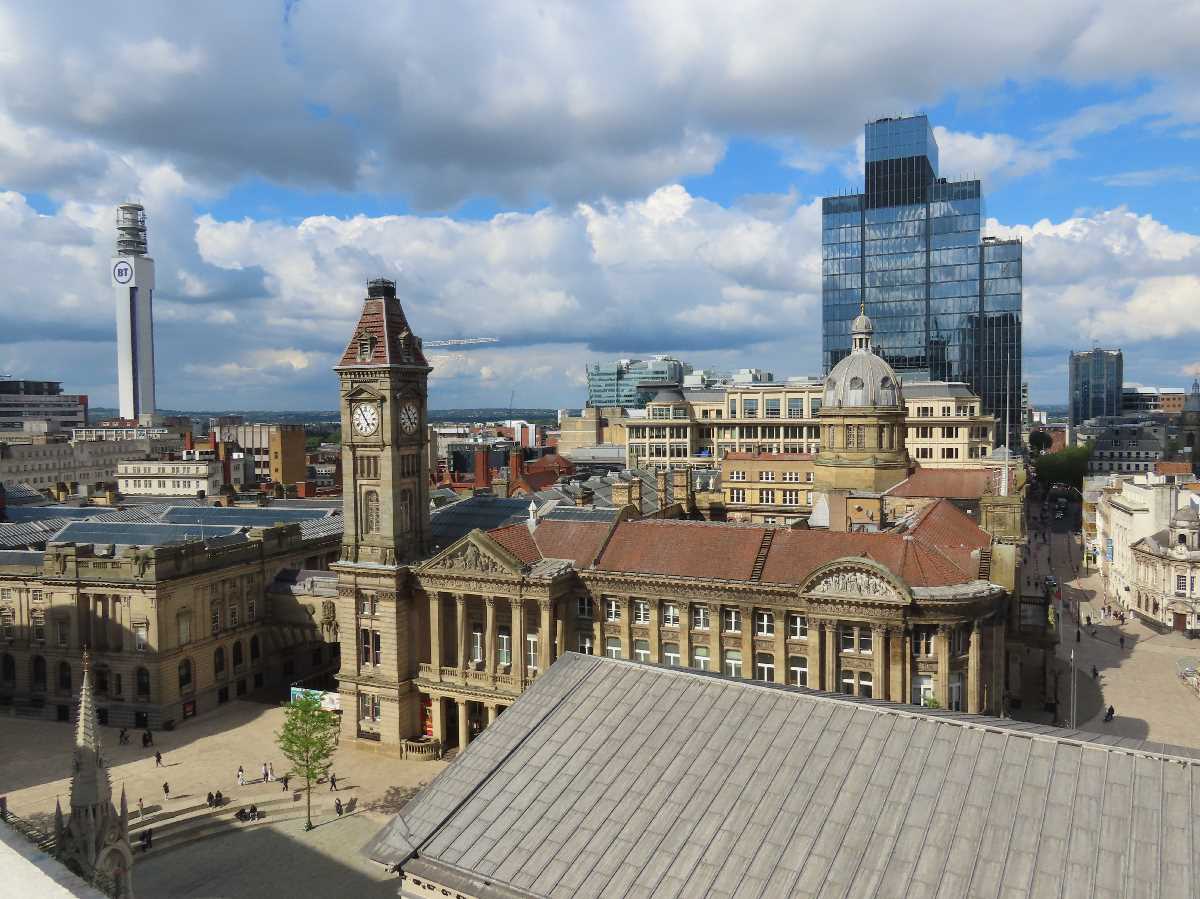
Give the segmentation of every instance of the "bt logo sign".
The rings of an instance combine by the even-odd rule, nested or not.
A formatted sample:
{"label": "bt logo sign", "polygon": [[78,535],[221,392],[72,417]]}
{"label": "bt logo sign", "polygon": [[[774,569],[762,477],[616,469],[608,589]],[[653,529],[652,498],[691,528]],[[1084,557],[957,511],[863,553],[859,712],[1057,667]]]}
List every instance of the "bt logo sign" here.
{"label": "bt logo sign", "polygon": [[113,268],[113,276],[115,281],[120,284],[128,284],[132,279],[134,274],[132,265],[125,261],[117,261]]}

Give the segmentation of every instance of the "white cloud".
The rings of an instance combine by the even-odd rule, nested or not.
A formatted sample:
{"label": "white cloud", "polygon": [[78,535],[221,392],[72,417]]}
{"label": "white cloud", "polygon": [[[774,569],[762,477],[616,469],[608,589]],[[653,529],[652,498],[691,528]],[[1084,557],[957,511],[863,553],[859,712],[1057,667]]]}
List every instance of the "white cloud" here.
{"label": "white cloud", "polygon": [[1132,188],[1153,186],[1164,183],[1194,182],[1200,179],[1200,172],[1193,168],[1182,166],[1168,166],[1148,169],[1124,171],[1108,175],[1096,176],[1094,180],[1111,187],[1128,187]]}

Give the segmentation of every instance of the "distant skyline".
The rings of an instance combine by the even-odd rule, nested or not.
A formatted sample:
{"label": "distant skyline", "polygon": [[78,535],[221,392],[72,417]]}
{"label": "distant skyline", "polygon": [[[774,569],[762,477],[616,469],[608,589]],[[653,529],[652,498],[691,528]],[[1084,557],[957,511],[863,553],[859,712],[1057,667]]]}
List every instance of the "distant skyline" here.
{"label": "distant skyline", "polygon": [[935,127],[943,176],[982,178],[989,235],[1024,239],[1025,371],[1035,403],[1066,403],[1069,350],[1121,346],[1128,383],[1186,387],[1200,371],[1200,5],[1175,3],[923,4],[896,18],[840,3],[738,6],[705,2],[579,6],[511,3],[500,7],[367,3],[336,7],[288,3],[150,7],[129,18],[83,5],[66,22],[52,7],[12,6],[0,23],[0,257],[7,275],[0,293],[0,373],[57,380],[101,406],[116,405],[115,319],[108,271],[116,204],[131,199],[145,204],[157,274],[155,309],[158,405],[168,408],[328,409],[337,405],[333,361],[348,339],[369,277],[393,277],[413,328],[421,337],[498,336],[499,345],[432,355],[431,406],[562,406],[583,405],[587,362],[667,352],[703,368],[767,367],[780,377],[820,372],[820,197],[861,188],[862,123],[883,115],[925,111]]}

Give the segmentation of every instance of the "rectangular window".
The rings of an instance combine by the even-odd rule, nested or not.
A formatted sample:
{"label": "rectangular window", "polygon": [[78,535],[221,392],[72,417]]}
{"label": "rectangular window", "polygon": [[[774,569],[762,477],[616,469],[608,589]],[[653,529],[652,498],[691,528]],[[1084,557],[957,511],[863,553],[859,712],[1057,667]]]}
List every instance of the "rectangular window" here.
{"label": "rectangular window", "polygon": [[801,481],[800,472],[798,471],[784,471],[782,474],[782,482],[797,483]]}
{"label": "rectangular window", "polygon": [[954,711],[963,711],[962,699],[963,689],[962,673],[957,673],[951,676],[949,687],[950,694],[949,699],[949,708]]}
{"label": "rectangular window", "polygon": [[873,648],[872,639],[872,634],[870,628],[863,627],[858,629],[858,652],[865,654],[870,654]]}
{"label": "rectangular window", "polygon": [[769,636],[774,634],[774,616],[773,612],[766,610],[759,610],[755,612],[755,634],[762,636]]}
{"label": "rectangular window", "polygon": [[803,398],[789,398],[787,416],[792,419],[798,419],[803,418]]}
{"label": "rectangular window", "polygon": [[678,606],[673,603],[667,603],[662,606],[663,620],[663,624],[667,626],[678,626],[679,622]]}
{"label": "rectangular window", "polygon": [[759,491],[759,502],[762,504],[774,504],[776,491],[772,489],[763,489]]}
{"label": "rectangular window", "polygon": [[373,664],[377,666],[381,664],[381,632],[377,630],[372,630],[373,656]]}
{"label": "rectangular window", "polygon": [[756,653],[755,679],[766,682],[770,682],[774,680],[774,656],[768,653]]}
{"label": "rectangular window", "polygon": [[7,602],[12,601],[12,592],[11,588],[0,588],[0,601]]}
{"label": "rectangular window", "polygon": [[499,627],[497,634],[497,656],[498,664],[502,666],[510,666],[512,663],[512,641],[510,631],[508,627]]}
{"label": "rectangular window", "polygon": [[221,621],[221,612],[219,603],[216,601],[212,601],[210,611],[210,617],[211,631],[215,634],[220,631]]}
{"label": "rectangular window", "polygon": [[1187,584],[1186,577],[1185,575],[1176,575],[1176,591],[1179,593],[1185,593]]}
{"label": "rectangular window", "polygon": [[741,614],[739,609],[728,607],[722,608],[722,615],[723,631],[733,633],[740,632],[741,628]]}
{"label": "rectangular window", "polygon": [[621,643],[619,638],[613,637],[607,637],[605,645],[605,654],[608,658],[617,659],[622,658],[621,649]]}
{"label": "rectangular window", "polygon": [[247,620],[253,622],[256,618],[256,606],[254,598],[248,595],[247,600]]}
{"label": "rectangular window", "polygon": [[731,488],[729,492],[730,497],[729,502],[736,504],[744,504],[746,500],[746,492],[744,488]]}
{"label": "rectangular window", "polygon": [[361,599],[360,608],[360,614],[363,616],[370,616],[372,613],[372,606],[371,599],[365,596]]}
{"label": "rectangular window", "polygon": [[148,645],[148,623],[137,623],[134,625],[135,641],[135,650],[141,652],[146,650]]}
{"label": "rectangular window", "polygon": [[230,627],[236,627],[239,625],[240,617],[240,611],[238,601],[231,601],[229,607],[229,615]]}
{"label": "rectangular window", "polygon": [[726,650],[724,654],[725,659],[724,666],[724,672],[728,677],[742,677],[742,658],[740,650]]}
{"label": "rectangular window", "polygon": [[578,635],[578,652],[582,654],[592,655],[594,647],[592,634],[582,633]]}
{"label": "rectangular window", "polygon": [[848,695],[854,695],[855,689],[855,672],[844,670],[841,673],[841,692]]}
{"label": "rectangular window", "polygon": [[477,626],[472,629],[471,636],[471,660],[474,662],[482,662],[484,655],[484,635],[482,629]]}
{"label": "rectangular window", "polygon": [[761,482],[773,482],[776,480],[774,471],[759,471],[759,478]]}
{"label": "rectangular window", "polygon": [[620,601],[617,598],[605,598],[605,616],[607,621],[619,621],[621,617]]}
{"label": "rectangular window", "polygon": [[663,643],[662,650],[663,660],[665,664],[674,667],[679,667],[680,661],[679,647],[677,643]]}
{"label": "rectangular window", "polygon": [[709,610],[707,606],[701,605],[694,605],[691,607],[692,629],[707,630],[710,626]]}
{"label": "rectangular window", "polygon": [[743,403],[743,414],[745,418],[758,418],[758,403],[757,399],[746,399]]}
{"label": "rectangular window", "polygon": [[780,418],[781,404],[781,400],[777,398],[768,398],[764,400],[765,417],[769,419],[776,419]]}
{"label": "rectangular window", "polygon": [[66,647],[69,643],[69,622],[65,620],[60,620],[56,622],[56,631],[57,645],[60,647]]}
{"label": "rectangular window", "polygon": [[800,491],[796,490],[782,490],[782,505],[794,506],[800,504]]}
{"label": "rectangular window", "polygon": [[538,635],[531,632],[526,635],[526,665],[529,670],[538,670]]}
{"label": "rectangular window", "polygon": [[854,652],[856,647],[855,636],[855,629],[851,626],[843,625],[839,628],[840,640],[840,648],[842,652]]}
{"label": "rectangular window", "polygon": [[633,603],[633,622],[639,624],[648,624],[650,620],[649,603],[643,600],[635,600]]}
{"label": "rectangular window", "polygon": [[39,602],[43,600],[43,594],[42,590],[38,589],[31,590],[31,600],[34,602]]}
{"label": "rectangular window", "polygon": [[360,720],[377,721],[381,719],[381,702],[378,696],[364,694],[360,694],[359,699],[359,714]]}
{"label": "rectangular window", "polygon": [[635,659],[640,662],[650,662],[650,656],[649,642],[647,640],[640,639],[633,641],[633,650]]}
{"label": "rectangular window", "polygon": [[788,635],[790,639],[807,639],[807,619],[805,615],[793,613],[789,613],[788,618]]}
{"label": "rectangular window", "polygon": [[746,481],[746,472],[743,470],[734,470],[730,472],[730,481]]}
{"label": "rectangular window", "polygon": [[371,652],[372,648],[371,631],[367,628],[361,628],[360,633],[361,661],[363,665],[369,665],[371,662]]}
{"label": "rectangular window", "polygon": [[701,671],[706,671],[710,670],[710,657],[708,648],[704,646],[695,646],[692,652],[692,667]]}
{"label": "rectangular window", "polygon": [[577,614],[580,619],[587,620],[592,620],[594,617],[594,605],[591,596],[583,596],[578,599],[577,608]]}
{"label": "rectangular window", "polygon": [[788,664],[789,684],[796,686],[807,686],[807,658],[803,656],[790,656],[788,660]]}
{"label": "rectangular window", "polygon": [[913,649],[914,655],[930,656],[934,655],[934,640],[935,630],[931,627],[919,627],[914,629],[913,634]]}

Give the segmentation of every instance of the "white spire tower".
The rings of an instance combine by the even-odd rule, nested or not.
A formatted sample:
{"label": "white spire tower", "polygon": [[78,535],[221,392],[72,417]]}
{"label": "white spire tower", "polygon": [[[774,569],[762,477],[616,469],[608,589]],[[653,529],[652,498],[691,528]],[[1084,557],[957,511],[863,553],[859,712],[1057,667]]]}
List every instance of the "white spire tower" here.
{"label": "white spire tower", "polygon": [[118,381],[120,417],[135,420],[155,412],[155,386],[152,305],[155,276],[154,260],[147,256],[147,238],[145,210],[140,204],[129,203],[118,206],[116,253],[112,260],[111,273],[115,296],[118,349]]}

